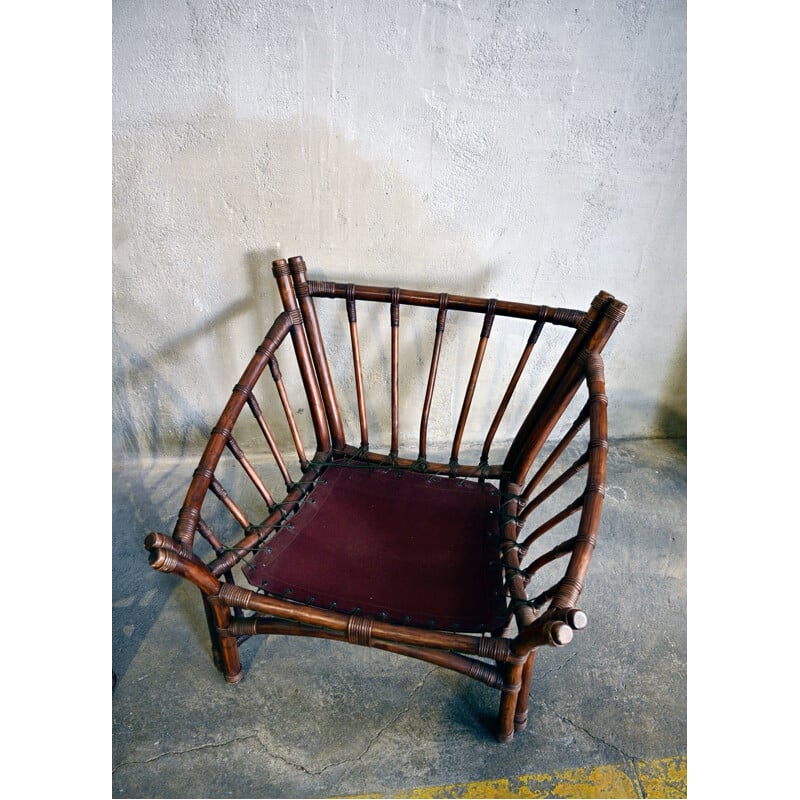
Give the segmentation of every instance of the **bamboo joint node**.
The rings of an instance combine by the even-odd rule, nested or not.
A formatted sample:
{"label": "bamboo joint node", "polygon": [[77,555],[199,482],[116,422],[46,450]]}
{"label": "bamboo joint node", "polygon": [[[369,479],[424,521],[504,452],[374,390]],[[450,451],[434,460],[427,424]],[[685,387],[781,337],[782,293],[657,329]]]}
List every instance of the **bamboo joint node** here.
{"label": "bamboo joint node", "polygon": [[352,614],[348,620],[346,631],[346,635],[348,642],[368,647],[372,644],[372,633],[373,621],[371,617],[365,616],[358,614]]}
{"label": "bamboo joint node", "polygon": [[444,331],[448,305],[449,301],[449,296],[446,292],[439,295],[439,311],[437,315],[436,329],[436,333],[441,333]]}
{"label": "bamboo joint node", "polygon": [[585,493],[596,493],[604,497],[605,497],[606,493],[606,487],[604,483],[594,482],[589,482],[586,486]]}
{"label": "bamboo joint node", "polygon": [[605,308],[604,315],[607,317],[619,323],[625,316],[626,306],[620,307],[615,305],[610,305]]}
{"label": "bamboo joint node", "polygon": [[288,276],[290,273],[289,265],[284,259],[280,259],[273,262],[272,266],[272,270],[273,274],[276,278],[284,276]]}
{"label": "bamboo joint node", "polygon": [[356,323],[357,319],[355,295],[355,285],[351,283],[346,286],[346,309],[349,323]]}
{"label": "bamboo joint node", "polygon": [[156,570],[168,573],[174,571],[176,567],[180,564],[180,559],[177,553],[171,550],[165,549],[153,549],[150,553],[149,564]]}
{"label": "bamboo joint node", "polygon": [[483,658],[489,658],[498,661],[507,661],[511,655],[510,645],[507,640],[503,639],[489,638],[483,637],[478,640],[476,655]]}
{"label": "bamboo joint node", "polygon": [[306,265],[302,256],[294,256],[289,258],[289,264],[290,270],[293,276],[305,275],[306,271]]}
{"label": "bamboo joint node", "polygon": [[250,591],[234,584],[221,583],[219,589],[219,599],[227,605],[239,607],[245,609],[249,609],[251,600],[254,594]]}
{"label": "bamboo joint node", "polygon": [[245,458],[244,452],[234,438],[230,434],[226,437],[227,439],[227,445],[236,458],[241,461]]}
{"label": "bamboo joint node", "polygon": [[597,537],[589,534],[578,534],[574,540],[575,545],[582,544],[588,544],[592,548],[596,547]]}
{"label": "bamboo joint node", "polygon": [[258,622],[257,617],[254,616],[247,619],[238,619],[232,620],[228,630],[230,634],[238,636],[254,636],[258,634]]}
{"label": "bamboo joint node", "polygon": [[276,342],[267,335],[263,341],[256,349],[256,353],[268,359],[272,358],[273,355],[278,346]]}
{"label": "bamboo joint node", "polygon": [[497,670],[481,662],[474,661],[470,663],[467,674],[468,676],[492,687],[499,689],[503,687],[503,679]]}
{"label": "bamboo joint node", "polygon": [[487,309],[484,318],[482,330],[479,338],[489,338],[495,317],[496,302],[496,298],[491,298],[488,302]]}
{"label": "bamboo joint node", "polygon": [[314,296],[331,298],[335,298],[336,288],[335,283],[327,281],[313,280],[307,282],[310,294]]}
{"label": "bamboo joint node", "polygon": [[576,327],[579,327],[583,322],[586,316],[583,312],[560,308],[558,309],[552,309],[551,323]]}

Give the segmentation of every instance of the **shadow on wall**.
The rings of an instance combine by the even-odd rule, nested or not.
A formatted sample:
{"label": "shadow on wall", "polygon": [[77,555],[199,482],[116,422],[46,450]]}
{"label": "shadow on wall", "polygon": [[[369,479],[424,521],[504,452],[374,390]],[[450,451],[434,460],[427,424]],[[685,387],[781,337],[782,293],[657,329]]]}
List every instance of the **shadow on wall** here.
{"label": "shadow on wall", "polygon": [[[122,332],[120,322],[112,320],[114,348],[112,378],[114,390],[114,415],[117,458],[157,458],[161,456],[181,457],[190,453],[209,437],[214,420],[206,416],[201,409],[190,406],[198,388],[192,380],[180,387],[170,376],[172,367],[181,363],[199,344],[208,343],[222,358],[219,343],[229,336],[230,329],[243,324],[261,325],[262,333],[267,329],[269,314],[265,311],[263,299],[267,294],[264,275],[271,275],[263,265],[278,256],[274,249],[260,253],[247,253],[244,258],[246,268],[241,272],[249,277],[250,289],[243,297],[228,304],[213,316],[190,328],[177,337],[163,342],[155,352],[146,352],[129,329]],[[183,408],[186,415],[181,419],[164,419],[160,411],[166,406]],[[126,311],[136,310],[137,299],[126,300]],[[149,314],[138,308],[150,320],[157,318],[156,308]],[[150,324],[144,322],[143,329],[150,330]]]}
{"label": "shadow on wall", "polygon": [[[113,504],[113,667],[121,679],[173,589],[175,582],[149,568],[142,544],[149,531],[172,532],[194,466],[233,386],[280,306],[271,270],[274,257],[303,254],[316,277],[490,295],[493,275],[467,243],[470,238],[446,220],[432,218],[426,195],[389,164],[369,161],[360,155],[356,146],[320,120],[309,119],[280,122],[242,121],[211,115],[204,120],[117,131],[114,142],[114,213],[113,404],[114,447]],[[143,460],[187,456],[191,463],[173,462],[160,471],[143,469]],[[404,356],[412,362],[428,357],[428,345],[410,341]],[[279,445],[291,448],[288,431]],[[260,244],[282,242],[280,251]],[[304,398],[294,411],[302,417]]]}
{"label": "shadow on wall", "polygon": [[687,434],[687,336],[686,320],[684,320],[682,335],[675,350],[672,362],[672,366],[665,380],[663,394],[658,406],[656,427],[667,438],[685,438]]}
{"label": "shadow on wall", "polygon": [[[470,243],[470,237],[452,221],[432,212],[426,194],[390,163],[367,160],[356,145],[321,120],[240,121],[209,113],[208,117],[176,126],[167,123],[118,131],[115,136],[114,221],[121,247],[115,248],[114,283],[114,404],[115,458],[185,454],[190,443],[203,443],[209,422],[220,409],[219,394],[212,387],[231,385],[236,370],[280,308],[270,269],[273,257],[303,254],[314,276],[488,296],[495,292],[492,274]],[[268,247],[279,241],[280,251]]]}
{"label": "shadow on wall", "polygon": [[[114,356],[115,418],[119,415],[119,434],[128,460],[119,462],[112,473],[112,660],[115,675],[121,679],[178,582],[174,576],[157,573],[149,567],[143,545],[144,536],[151,531],[171,532],[191,478],[192,464],[181,460],[159,460],[158,446],[163,423],[158,412],[166,400],[176,406],[192,403],[192,387],[179,387],[165,375],[165,365],[180,359],[200,341],[214,337],[240,320],[261,315],[259,298],[263,296],[260,265],[246,259],[252,289],[246,296],[229,304],[214,316],[162,345],[160,350],[148,358],[120,333],[118,322],[114,320]],[[197,420],[192,415],[175,427],[170,456],[199,457],[202,449],[198,439],[207,440],[216,418],[205,418],[197,411]],[[135,429],[143,396],[150,437],[143,437]],[[139,444],[149,445],[145,452]]]}

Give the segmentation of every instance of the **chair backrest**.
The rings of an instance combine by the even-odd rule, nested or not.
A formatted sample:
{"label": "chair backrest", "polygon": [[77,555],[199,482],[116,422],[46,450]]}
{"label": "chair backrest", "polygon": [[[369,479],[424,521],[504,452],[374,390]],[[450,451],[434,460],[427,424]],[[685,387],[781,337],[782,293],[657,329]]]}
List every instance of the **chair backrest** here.
{"label": "chair backrest", "polygon": [[[365,453],[369,448],[368,408],[359,337],[357,303],[385,304],[389,306],[390,343],[391,441],[387,455],[403,466],[421,465],[433,472],[472,477],[487,476],[490,449],[532,353],[546,326],[575,330],[519,429],[503,461],[491,470],[492,477],[506,476],[512,483],[522,480],[583,380],[587,357],[601,352],[627,307],[603,291],[595,297],[588,312],[508,301],[400,289],[309,280],[303,258],[276,261],[273,267],[286,311],[302,322],[306,335],[292,334],[314,418],[319,450],[348,448],[337,392],[328,361],[314,298],[334,298],[344,301],[351,342],[360,434],[360,447]],[[482,316],[482,323],[457,419],[453,419],[449,461],[445,463],[427,463],[427,430],[445,330],[455,311]],[[478,464],[464,465],[459,463],[464,434],[496,318],[523,320],[528,335],[516,366],[504,387],[502,398],[486,428]],[[428,330],[415,329],[414,336],[421,340],[430,334],[433,347],[424,398],[420,397],[419,439],[416,458],[399,458],[399,400],[402,371],[399,355],[401,307],[431,308],[435,311]],[[495,369],[490,379],[493,387],[499,385]],[[502,354],[508,353],[508,343],[501,342]],[[445,391],[458,392],[454,385]]]}

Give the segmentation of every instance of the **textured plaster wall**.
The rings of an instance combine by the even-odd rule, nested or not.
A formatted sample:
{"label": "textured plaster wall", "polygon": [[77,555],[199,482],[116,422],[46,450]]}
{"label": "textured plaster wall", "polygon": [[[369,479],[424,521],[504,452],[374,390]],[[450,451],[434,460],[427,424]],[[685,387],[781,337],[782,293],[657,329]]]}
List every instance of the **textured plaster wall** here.
{"label": "textured plaster wall", "polygon": [[[685,287],[686,141],[685,2],[638,2],[506,2],[213,0],[114,2],[114,156],[113,439],[115,458],[182,454],[207,434],[278,305],[269,265],[273,257],[302,254],[317,277],[495,296],[584,309],[601,288],[627,301],[631,310],[606,351],[612,437],[685,435]],[[330,359],[349,370],[349,349],[335,346]],[[406,343],[429,358],[429,335],[423,344]]]}

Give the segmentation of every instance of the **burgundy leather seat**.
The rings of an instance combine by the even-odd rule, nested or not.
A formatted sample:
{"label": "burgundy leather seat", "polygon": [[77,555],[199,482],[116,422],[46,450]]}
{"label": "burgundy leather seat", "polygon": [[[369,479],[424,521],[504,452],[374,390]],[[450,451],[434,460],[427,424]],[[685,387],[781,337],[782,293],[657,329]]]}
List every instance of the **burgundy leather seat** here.
{"label": "burgundy leather seat", "polygon": [[274,594],[322,608],[373,615],[379,619],[425,627],[473,632],[492,631],[502,627],[507,618],[502,575],[498,553],[499,521],[499,491],[489,484],[421,474],[404,470],[352,467],[328,467],[299,511],[274,536],[243,571],[251,584]]}

